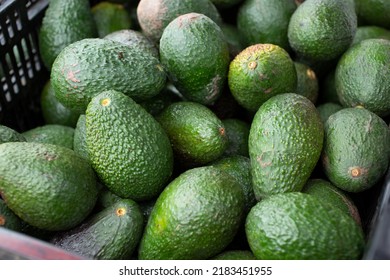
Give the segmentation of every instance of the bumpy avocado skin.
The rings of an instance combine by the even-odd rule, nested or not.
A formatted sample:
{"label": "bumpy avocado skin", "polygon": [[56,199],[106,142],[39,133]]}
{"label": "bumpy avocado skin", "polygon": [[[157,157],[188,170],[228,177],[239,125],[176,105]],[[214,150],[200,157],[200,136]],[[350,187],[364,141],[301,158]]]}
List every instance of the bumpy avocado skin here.
{"label": "bumpy avocado skin", "polygon": [[323,138],[324,132],[323,125],[317,110],[311,101],[300,95],[292,93],[278,95],[270,99],[259,108],[252,122],[249,137],[249,154],[251,161],[254,191],[257,199],[274,194],[286,192],[299,191],[303,188],[317,163],[320,157],[323,144]]}
{"label": "bumpy avocado skin", "polygon": [[173,85],[178,89],[180,93],[190,101],[198,102],[204,105],[209,105],[214,103],[222,93],[228,70],[228,66],[230,61],[228,44],[220,27],[209,18],[202,14],[194,13],[190,13],[178,17],[171,22],[165,29],[160,40],[160,56],[161,62],[164,66]]}

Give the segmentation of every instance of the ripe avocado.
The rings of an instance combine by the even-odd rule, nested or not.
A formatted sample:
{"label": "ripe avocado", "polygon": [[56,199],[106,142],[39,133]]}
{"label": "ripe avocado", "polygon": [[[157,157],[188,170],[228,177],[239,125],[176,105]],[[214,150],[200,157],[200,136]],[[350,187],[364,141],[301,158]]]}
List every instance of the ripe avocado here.
{"label": "ripe avocado", "polygon": [[139,247],[138,258],[142,260],[191,259],[207,259],[221,252],[233,239],[244,217],[244,196],[241,188],[236,180],[217,168],[211,166],[189,169],[177,177],[165,188],[158,198],[153,208]]}
{"label": "ripe avocado", "polygon": [[80,113],[76,111],[73,111],[63,105],[58,100],[55,95],[53,88],[51,85],[50,80],[48,80],[45,85],[41,93],[40,104],[41,104],[42,114],[46,124],[55,124],[73,127],[75,127]]}
{"label": "ripe avocado", "polygon": [[225,37],[225,39],[228,44],[229,52],[231,60],[245,48],[245,41],[243,35],[239,31],[236,25],[226,23],[222,23],[224,24],[220,25],[221,28]]}
{"label": "ripe avocado", "polygon": [[351,216],[357,223],[357,224],[361,225],[361,221],[358,209],[354,202],[348,194],[342,190],[336,187],[331,183],[323,179],[309,179],[305,186],[302,190],[303,193],[307,193],[315,196],[322,201],[340,209],[345,213]]}
{"label": "ripe avocado", "polygon": [[253,207],[246,218],[246,231],[248,240],[251,250],[257,259],[282,259],[286,260],[321,259],[360,259],[365,244],[363,232],[360,226],[354,221],[352,217],[336,207],[332,207],[330,204],[324,203],[316,197],[305,193],[295,192],[272,195],[262,200]]}
{"label": "ripe avocado", "polygon": [[75,129],[71,127],[62,125],[54,124],[47,124],[41,126],[35,127],[22,133],[22,134],[26,139],[29,142],[47,143],[66,147],[73,150],[74,133]]}
{"label": "ripe avocado", "polygon": [[317,106],[317,109],[320,115],[321,119],[324,124],[331,115],[344,108],[339,104],[330,102],[326,102],[328,103],[319,104],[321,105]]}
{"label": "ripe avocado", "polygon": [[355,0],[357,6],[358,16],[359,18],[368,24],[375,25],[386,28],[386,29],[390,29],[390,22],[389,18],[390,12],[390,2],[387,0]]}
{"label": "ripe avocado", "polygon": [[327,61],[338,58],[344,51],[346,51],[352,42],[356,32],[357,26],[357,18],[353,1],[327,0],[305,0],[295,11],[291,17],[288,28],[288,36],[289,42],[292,48],[298,55],[306,58],[312,61]]}
{"label": "ripe avocado", "polygon": [[139,105],[129,97],[118,91],[110,90],[99,94],[92,99],[86,111],[86,143],[91,164],[102,182],[110,191],[123,198],[129,198],[137,201],[150,199],[157,196],[161,192],[171,175],[173,168],[173,153],[167,134],[156,120]]}
{"label": "ripe avocado", "polygon": [[294,62],[295,67],[297,74],[297,84],[296,93],[306,97],[307,98],[314,104],[316,104],[318,97],[319,86],[317,77],[315,73],[308,65],[298,62]]}
{"label": "ripe avocado", "polygon": [[230,118],[222,120],[225,127],[228,141],[228,145],[224,152],[225,156],[237,155],[241,155],[247,157],[249,156],[248,149],[248,142],[250,125],[242,120],[235,118]]}
{"label": "ripe avocado", "polygon": [[88,0],[51,0],[45,12],[39,32],[39,42],[41,58],[46,68],[50,70],[55,59],[64,48],[70,44],[85,38],[93,38],[97,36],[97,31]]}
{"label": "ripe avocado", "polygon": [[90,217],[84,222],[71,230],[59,233],[52,238],[50,242],[60,248],[90,259],[113,260],[129,259],[136,248],[142,235],[143,227],[143,216],[137,203],[129,199],[122,199]]}
{"label": "ripe avocado", "polygon": [[197,102],[206,105],[212,104],[222,93],[227,75],[230,60],[228,44],[220,27],[208,17],[202,14],[194,13],[190,13],[179,16],[175,19],[165,28],[160,41],[160,54],[161,62],[164,66],[172,83],[184,97],[191,101]]}
{"label": "ripe avocado", "polygon": [[74,132],[73,143],[73,150],[79,155],[89,161],[88,150],[86,142],[86,118],[85,114],[81,114],[79,118],[76,125]]}
{"label": "ripe avocado", "polygon": [[211,165],[222,170],[230,175],[234,178],[239,182],[244,194],[245,202],[245,213],[248,213],[251,208],[256,204],[256,200],[253,189],[252,182],[251,169],[250,158],[238,155],[230,156],[224,157],[212,163]]}
{"label": "ripe avocado", "polygon": [[337,187],[349,192],[360,192],[371,187],[380,180],[387,170],[390,157],[390,130],[386,123],[379,117],[375,114],[363,108],[345,108],[330,116],[325,124],[325,129],[324,146],[321,159],[324,171],[330,181]]}
{"label": "ripe avocado", "polygon": [[390,66],[390,41],[383,39],[367,39],[353,46],[342,56],[337,65],[335,77],[336,88],[339,99],[341,103],[344,107],[351,107],[362,106],[382,117],[390,115]]}
{"label": "ripe avocado", "polygon": [[141,48],[144,52],[148,52],[152,54],[154,56],[159,59],[159,53],[158,49],[154,44],[154,43],[147,38],[144,34],[139,31],[128,29],[124,29],[126,30],[122,30],[116,31],[106,35],[103,39],[105,39],[122,43],[130,47],[132,47]]}
{"label": "ripe avocado", "polygon": [[125,29],[129,29],[132,28],[132,21],[129,13],[122,4],[118,4],[112,3],[105,1],[100,2],[93,6],[91,10],[93,15],[96,26],[98,32],[98,36],[101,38],[113,32]]}
{"label": "ripe avocado", "polygon": [[22,134],[7,126],[1,125],[0,123],[0,144],[10,142],[23,142],[27,141],[26,139]]}
{"label": "ripe avocado", "polygon": [[67,230],[81,223],[91,212],[96,202],[97,196],[96,179],[95,174],[87,161],[80,157],[72,150],[61,146],[49,144],[30,142],[9,142],[0,145],[0,193],[9,208],[24,221],[37,228],[54,231]]}
{"label": "ripe avocado", "polygon": [[228,139],[226,134],[226,130],[222,122],[210,109],[203,105],[198,103],[186,101],[174,102],[163,110],[157,119],[167,134],[171,143],[175,155],[175,159],[182,165],[189,167],[193,167],[203,165],[219,158],[224,152],[228,144]]}
{"label": "ripe avocado", "polygon": [[211,1],[207,0],[141,0],[137,7],[137,17],[143,33],[155,42],[159,42],[164,30],[170,22],[178,16],[193,12],[203,14],[211,19],[218,24],[222,23],[221,17],[218,11]]}
{"label": "ripe avocado", "polygon": [[277,45],[286,50],[289,50],[290,48],[287,36],[287,32],[290,19],[297,7],[296,0],[246,0],[240,5],[237,16],[237,26],[239,30],[244,36],[246,39],[247,46],[262,43],[267,43]]}
{"label": "ripe avocado", "polygon": [[285,50],[276,45],[270,44],[257,44],[248,47],[240,53],[231,61],[228,74],[228,84],[233,96],[240,105],[252,113],[255,113],[264,102],[275,95],[288,92],[295,92],[297,84],[297,76],[293,61]]}
{"label": "ripe avocado", "polygon": [[251,161],[253,184],[254,191],[257,199],[273,194],[286,192],[299,191],[303,188],[317,163],[320,157],[323,144],[323,138],[324,132],[323,125],[317,110],[312,102],[308,99],[300,95],[292,93],[287,93],[274,96],[263,104],[259,109],[254,117],[250,130],[249,139],[249,154]]}
{"label": "ripe avocado", "polygon": [[164,88],[166,81],[166,74],[158,59],[148,52],[144,52],[141,48],[131,48],[121,43],[103,39],[96,38],[80,40],[66,47],[58,56],[54,62],[51,73],[51,82],[58,100],[66,107],[84,112],[92,97],[103,91],[112,89],[120,91],[138,101],[144,100],[156,95]]}
{"label": "ripe avocado", "polygon": [[390,40],[390,30],[381,27],[375,26],[361,26],[357,28],[357,29],[352,45],[359,43],[364,40],[369,39],[385,39]]}

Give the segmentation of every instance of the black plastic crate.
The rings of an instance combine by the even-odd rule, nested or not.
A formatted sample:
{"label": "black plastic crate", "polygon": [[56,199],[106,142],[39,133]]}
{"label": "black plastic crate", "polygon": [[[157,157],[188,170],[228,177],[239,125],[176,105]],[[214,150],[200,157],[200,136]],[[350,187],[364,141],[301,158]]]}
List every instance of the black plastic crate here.
{"label": "black plastic crate", "polygon": [[39,97],[43,84],[48,79],[48,74],[40,59],[38,41],[38,28],[43,17],[44,11],[48,4],[48,0],[0,0],[0,91],[0,122],[19,131],[22,131],[33,127],[43,122],[39,109]]}
{"label": "black plastic crate", "polygon": [[[50,77],[39,56],[38,30],[49,0],[0,0],[0,123],[21,132],[44,123],[40,108],[40,94],[45,83]],[[362,259],[390,259],[390,170],[384,179],[372,188],[361,193],[351,195],[357,206],[361,216],[363,228],[367,236],[367,246]],[[44,242],[31,237],[4,229],[0,230],[0,259],[25,259],[31,258],[36,259],[67,258],[66,252],[60,253],[58,248]],[[31,246],[38,250],[26,252]],[[96,4],[99,0],[91,0],[91,5]],[[8,245],[5,240],[13,240]],[[21,246],[16,246],[19,239]],[[41,249],[48,253],[43,255]],[[69,255],[69,259],[75,257]]]}

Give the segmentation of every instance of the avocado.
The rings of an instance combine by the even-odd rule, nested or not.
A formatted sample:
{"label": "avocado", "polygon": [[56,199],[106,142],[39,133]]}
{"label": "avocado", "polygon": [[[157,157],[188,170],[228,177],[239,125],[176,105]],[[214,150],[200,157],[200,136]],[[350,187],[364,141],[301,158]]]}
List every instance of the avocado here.
{"label": "avocado", "polygon": [[228,44],[229,52],[231,61],[238,54],[246,47],[245,42],[245,40],[242,34],[238,29],[236,25],[226,23],[222,23],[224,24],[220,25],[221,28],[225,37],[225,39]]}
{"label": "avocado", "polygon": [[209,164],[227,173],[234,178],[239,182],[241,187],[244,194],[245,202],[245,213],[248,213],[251,208],[256,204],[256,200],[253,189],[251,171],[251,167],[250,158],[239,155],[232,156],[227,156],[213,162]]}
{"label": "avocado", "polygon": [[181,95],[177,93],[177,91],[173,86],[171,83],[167,83],[167,86],[157,95],[149,99],[139,103],[145,110],[153,116],[156,117],[167,107],[171,104],[175,102],[183,101],[183,99]]}
{"label": "avocado", "polygon": [[170,22],[174,20],[178,16],[193,12],[203,14],[218,24],[223,23],[219,12],[210,0],[141,0],[137,7],[137,16],[142,32],[154,42],[158,43],[162,35],[164,30]]}
{"label": "avocado", "polygon": [[41,93],[40,103],[43,117],[46,124],[55,124],[67,126],[71,127],[75,127],[80,113],[76,111],[71,110],[63,105],[56,97],[52,86],[50,80],[48,80],[45,85]]}
{"label": "avocado", "polygon": [[357,29],[352,45],[359,43],[364,40],[369,39],[385,39],[390,40],[390,30],[381,27],[375,26],[359,26]]}
{"label": "avocado", "polygon": [[167,72],[171,82],[186,99],[206,105],[212,104],[222,93],[227,75],[230,60],[228,44],[220,27],[208,17],[202,14],[194,13],[187,13],[176,18],[165,28],[160,41],[160,59]]}
{"label": "avocado", "polygon": [[328,103],[324,103],[317,106],[317,109],[320,115],[322,122],[325,123],[330,116],[335,113],[344,108],[339,104],[338,103],[326,102]]}
{"label": "avocado", "polygon": [[23,221],[14,213],[8,207],[2,199],[0,197],[0,228],[6,228],[14,231],[18,231],[18,232],[22,230]]}
{"label": "avocado", "polygon": [[94,5],[91,9],[96,26],[99,38],[102,38],[108,34],[119,30],[128,29],[132,28],[132,21],[129,13],[123,5],[109,2],[103,1]]}
{"label": "avocado", "polygon": [[357,44],[352,47],[342,56],[337,65],[335,77],[336,90],[341,104],[345,107],[351,107],[362,106],[382,117],[390,115],[390,81],[388,78],[390,75],[390,41],[383,39],[368,39]]}
{"label": "avocado", "polygon": [[131,48],[121,43],[103,39],[96,38],[80,40],[66,47],[58,56],[54,62],[51,73],[51,82],[57,98],[63,105],[71,109],[78,110],[83,113],[91,100],[92,97],[103,91],[112,89],[120,91],[138,101],[144,100],[156,95],[164,88],[166,81],[166,74],[158,59],[149,53],[137,48]]}
{"label": "avocado", "polygon": [[341,105],[340,102],[339,98],[337,94],[336,86],[335,81],[335,74],[336,70],[335,68],[331,70],[322,78],[320,86],[319,89],[320,90],[319,97],[319,103],[327,103],[329,102],[339,104]]}
{"label": "avocado", "polygon": [[357,8],[358,14],[359,19],[370,25],[376,25],[390,30],[390,22],[389,18],[390,10],[390,2],[387,0],[355,0]]}
{"label": "avocado", "polygon": [[297,74],[297,84],[296,93],[306,97],[307,98],[314,104],[316,104],[318,98],[319,92],[318,94],[319,90],[318,80],[316,75],[314,71],[308,65],[298,62],[294,62],[295,67]]}
{"label": "avocado", "polygon": [[291,46],[297,55],[313,61],[328,61],[337,58],[347,50],[352,42],[356,32],[357,26],[357,18],[353,1],[327,0],[305,0],[295,11],[291,17],[288,28],[288,39]]}
{"label": "avocado", "polygon": [[95,23],[88,0],[50,0],[48,7],[45,12],[39,32],[39,49],[42,60],[47,69],[50,70],[55,59],[64,48],[70,44],[85,38],[92,38],[97,37],[97,31]]}
{"label": "avocado", "polygon": [[142,49],[144,52],[148,52],[150,53],[158,59],[159,59],[159,53],[158,49],[154,43],[150,40],[142,33],[139,31],[129,29],[125,29],[123,30],[119,30],[108,34],[102,39],[105,39],[122,43],[130,47],[134,47]]}
{"label": "avocado", "polygon": [[47,143],[52,144],[63,146],[73,150],[74,133],[75,129],[72,127],[62,125],[54,124],[47,124],[41,126],[35,127],[22,133],[22,134],[26,139],[29,142]]}
{"label": "avocado", "polygon": [[248,250],[227,250],[217,255],[212,258],[214,260],[256,260],[256,259],[252,252]]}
{"label": "avocado", "polygon": [[159,123],[139,105],[129,97],[120,92],[113,90],[109,90],[96,95],[90,102],[86,111],[86,143],[91,164],[103,184],[115,194],[123,198],[129,198],[137,201],[148,200],[158,195],[165,186],[172,173],[173,167],[173,154],[169,138]]}
{"label": "avocado", "polygon": [[249,139],[249,154],[251,161],[251,170],[252,174],[254,191],[257,199],[274,194],[279,193],[299,191],[304,187],[319,159],[323,145],[323,140],[324,132],[323,125],[318,112],[313,103],[305,97],[294,93],[287,93],[274,96],[264,103],[259,109],[253,119],[250,130]]}
{"label": "avocado", "polygon": [[95,207],[98,211],[100,211],[109,207],[119,201],[123,199],[110,191],[108,188],[102,185],[102,189],[99,192],[97,200]]}
{"label": "avocado", "polygon": [[258,202],[251,210],[246,219],[246,231],[248,240],[251,250],[257,259],[272,260],[272,259],[287,260],[299,260],[310,259],[314,260],[327,259],[339,260],[340,259],[358,259],[361,257],[365,244],[363,232],[360,226],[354,221],[352,217],[338,208],[323,202],[315,196],[304,193],[295,192],[272,195]]}
{"label": "avocado", "polygon": [[226,130],[222,122],[210,109],[203,105],[198,103],[187,101],[179,101],[172,104],[165,108],[157,118],[158,121],[167,134],[169,138],[175,156],[175,160],[182,165],[188,167],[193,167],[203,165],[219,158],[224,152],[228,144],[228,139],[226,134]]}
{"label": "avocado", "polygon": [[90,217],[84,222],[78,226],[70,230],[57,234],[51,239],[51,243],[62,249],[90,259],[113,260],[129,259],[136,248],[142,235],[143,227],[143,216],[137,203],[129,199],[122,199]]}
{"label": "avocado", "polygon": [[245,37],[247,46],[258,44],[263,44],[267,43],[277,45],[286,50],[290,50],[287,34],[288,27],[290,19],[297,7],[296,0],[275,0],[271,1],[267,0],[245,0],[239,7],[237,18],[237,25],[238,29]]}
{"label": "avocado", "polygon": [[244,1],[242,0],[211,0],[211,1],[218,9],[222,9],[231,8],[233,6],[235,6]]}
{"label": "avocado", "polygon": [[79,155],[88,161],[89,161],[88,150],[86,142],[86,118],[85,114],[81,114],[78,119],[74,132],[73,141],[73,150]]}
{"label": "avocado", "polygon": [[322,201],[340,209],[345,213],[351,216],[357,223],[357,224],[361,225],[361,221],[359,211],[351,197],[344,191],[336,187],[328,181],[323,179],[309,179],[307,183],[302,190],[302,192],[315,196]]}
{"label": "avocado", "polygon": [[324,171],[329,180],[337,187],[348,192],[359,192],[371,188],[380,180],[387,170],[390,156],[390,130],[385,121],[375,114],[363,108],[344,108],[329,117],[325,125],[325,129],[324,146],[321,158]]}
{"label": "avocado", "polygon": [[293,61],[287,52],[279,46],[271,44],[257,44],[248,47],[236,56],[230,63],[228,75],[228,82],[229,88],[233,96],[240,105],[252,113],[255,113],[264,102],[273,96],[283,93],[291,92],[295,92],[297,84],[297,76]]}
{"label": "avocado", "polygon": [[230,118],[222,120],[225,127],[228,141],[228,145],[224,152],[224,156],[237,155],[241,155],[247,157],[249,156],[248,147],[248,142],[250,125],[248,123],[236,118]]}
{"label": "avocado", "polygon": [[25,137],[20,133],[13,129],[7,126],[1,125],[0,123],[0,144],[10,142],[23,142],[27,141]]}
{"label": "avocado", "polygon": [[157,260],[202,259],[207,259],[223,251],[234,237],[243,218],[244,202],[244,195],[238,182],[232,177],[215,167],[207,166],[188,170],[176,177],[163,191],[157,199],[151,213],[138,249],[138,259],[143,260]]}
{"label": "avocado", "polygon": [[54,231],[67,230],[81,223],[91,212],[96,202],[97,196],[96,179],[94,171],[87,162],[72,150],[61,146],[51,144],[30,142],[9,142],[0,145],[0,192],[8,207],[25,222],[37,228]]}

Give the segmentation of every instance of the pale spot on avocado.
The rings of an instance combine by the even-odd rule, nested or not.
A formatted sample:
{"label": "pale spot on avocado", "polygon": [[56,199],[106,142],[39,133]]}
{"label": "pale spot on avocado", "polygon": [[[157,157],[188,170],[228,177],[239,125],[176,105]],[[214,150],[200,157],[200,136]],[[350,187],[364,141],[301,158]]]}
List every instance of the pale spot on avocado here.
{"label": "pale spot on avocado", "polygon": [[80,80],[76,78],[75,74],[79,73],[81,71],[79,70],[75,71],[69,70],[67,74],[67,79],[73,82],[77,83],[81,82]]}
{"label": "pale spot on avocado", "polygon": [[316,78],[315,72],[313,70],[309,69],[307,69],[306,73],[309,78],[313,80],[317,79]]}
{"label": "pale spot on avocado", "polygon": [[57,155],[53,154],[49,154],[48,152],[44,152],[43,155],[46,160],[49,161],[55,160],[57,157]]}
{"label": "pale spot on avocado", "polygon": [[264,159],[265,155],[267,152],[263,152],[262,154],[261,152],[261,155],[257,157],[257,161],[263,169],[264,168],[272,165],[272,162],[271,161],[267,161]]}
{"label": "pale spot on avocado", "polygon": [[163,231],[166,227],[166,220],[164,216],[159,216],[156,218],[156,222],[157,230],[159,231]]}
{"label": "pale spot on avocado", "polygon": [[122,216],[126,214],[126,209],[122,208],[118,208],[117,210],[116,208],[116,215],[118,216]]}
{"label": "pale spot on avocado", "polygon": [[100,102],[101,105],[105,107],[110,105],[111,101],[109,98],[104,98],[106,99],[102,99]]}

